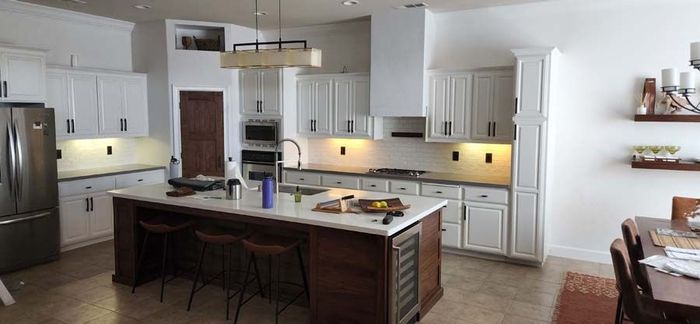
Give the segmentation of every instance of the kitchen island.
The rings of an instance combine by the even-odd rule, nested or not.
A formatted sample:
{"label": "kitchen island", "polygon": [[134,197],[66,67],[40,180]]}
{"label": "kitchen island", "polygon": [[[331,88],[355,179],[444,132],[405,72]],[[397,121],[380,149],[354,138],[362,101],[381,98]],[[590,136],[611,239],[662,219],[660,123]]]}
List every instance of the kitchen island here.
{"label": "kitchen island", "polygon": [[[164,192],[171,190],[171,186],[160,184],[111,191],[114,206],[115,282],[129,285],[133,282],[137,258],[144,233],[138,224],[139,220],[156,216],[187,218],[200,224],[235,227],[250,226],[258,230],[278,233],[292,233],[305,236],[310,290],[310,319],[312,323],[387,323],[396,321],[392,314],[400,310],[395,304],[396,279],[402,266],[397,266],[400,252],[394,240],[406,233],[419,231],[417,247],[419,264],[415,267],[419,305],[418,317],[423,317],[442,296],[440,273],[441,261],[441,209],[448,203],[444,199],[339,189],[334,189],[304,197],[301,203],[295,203],[292,196],[282,193],[276,196],[274,208],[261,209],[261,192],[245,191],[241,200],[225,200],[223,191],[202,192],[190,197],[167,197]],[[388,225],[381,224],[384,214],[331,214],[310,211],[317,203],[353,194],[357,198],[380,199],[399,197],[404,204],[412,204],[403,217],[397,217]],[[193,239],[183,237],[176,240],[175,248],[180,262],[194,259],[199,245]],[[147,253],[140,276],[141,284],[157,277],[159,273],[159,252]]]}

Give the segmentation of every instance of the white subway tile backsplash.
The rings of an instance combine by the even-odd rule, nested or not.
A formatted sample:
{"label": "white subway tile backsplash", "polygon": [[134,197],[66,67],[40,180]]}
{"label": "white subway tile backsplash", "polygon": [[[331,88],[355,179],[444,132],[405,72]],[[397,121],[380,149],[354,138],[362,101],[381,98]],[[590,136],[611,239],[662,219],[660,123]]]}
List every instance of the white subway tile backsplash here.
{"label": "white subway tile backsplash", "polygon": [[[103,139],[67,140],[57,142],[57,149],[62,150],[62,158],[57,160],[57,167],[59,171],[64,171],[102,167],[137,163],[138,159],[137,152],[137,139],[133,138],[107,138]],[[107,146],[112,146],[112,155],[107,155]]]}

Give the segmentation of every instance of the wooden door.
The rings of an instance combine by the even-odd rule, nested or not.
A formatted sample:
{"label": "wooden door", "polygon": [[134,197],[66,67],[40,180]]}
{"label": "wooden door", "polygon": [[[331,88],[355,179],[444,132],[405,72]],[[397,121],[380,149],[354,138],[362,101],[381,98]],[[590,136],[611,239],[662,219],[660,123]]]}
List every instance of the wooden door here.
{"label": "wooden door", "polygon": [[180,122],[182,177],[194,177],[200,174],[210,176],[224,176],[224,128],[223,105],[223,93],[217,92],[183,91],[180,95]]}

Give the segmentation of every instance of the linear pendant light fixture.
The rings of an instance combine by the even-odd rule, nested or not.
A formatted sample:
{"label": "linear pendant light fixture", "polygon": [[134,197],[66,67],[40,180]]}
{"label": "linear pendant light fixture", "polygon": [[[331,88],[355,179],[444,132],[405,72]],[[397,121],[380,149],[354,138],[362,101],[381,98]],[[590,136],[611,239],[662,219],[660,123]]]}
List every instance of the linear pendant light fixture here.
{"label": "linear pendant light fixture", "polygon": [[[233,45],[233,51],[229,52],[222,52],[220,55],[220,68],[239,69],[274,68],[295,67],[321,67],[322,50],[307,47],[307,40],[282,41],[281,8],[281,0],[278,0],[279,20],[279,37],[278,41],[260,42],[258,38],[258,19],[259,15],[255,14],[256,26],[256,38],[255,42],[249,43],[238,43]],[[303,47],[283,47],[291,44],[303,44]],[[255,0],[255,13],[258,13],[258,0]],[[238,47],[254,47],[253,49],[239,50]],[[276,44],[276,48],[259,48],[262,46],[270,46]]]}

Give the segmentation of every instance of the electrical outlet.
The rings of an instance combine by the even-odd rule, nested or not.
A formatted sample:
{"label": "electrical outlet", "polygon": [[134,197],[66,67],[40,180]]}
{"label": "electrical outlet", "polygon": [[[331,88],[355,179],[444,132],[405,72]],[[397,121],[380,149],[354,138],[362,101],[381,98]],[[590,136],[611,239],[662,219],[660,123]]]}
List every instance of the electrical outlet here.
{"label": "electrical outlet", "polygon": [[107,146],[107,155],[112,155],[113,149],[112,151],[112,146]]}
{"label": "electrical outlet", "polygon": [[453,151],[452,154],[452,161],[459,161],[459,151]]}
{"label": "electrical outlet", "polygon": [[340,149],[340,155],[345,155],[346,153],[346,148],[345,146],[341,146]]}
{"label": "electrical outlet", "polygon": [[57,155],[57,159],[62,159],[62,151],[61,149],[57,149],[56,151]]}
{"label": "electrical outlet", "polygon": [[486,153],[485,156],[485,163],[488,163],[489,164],[493,162],[493,158],[492,153]]}

